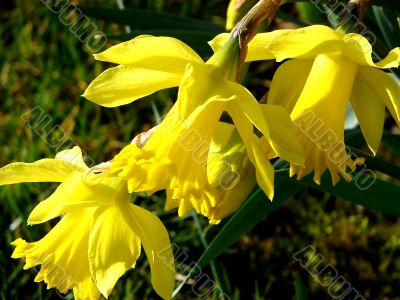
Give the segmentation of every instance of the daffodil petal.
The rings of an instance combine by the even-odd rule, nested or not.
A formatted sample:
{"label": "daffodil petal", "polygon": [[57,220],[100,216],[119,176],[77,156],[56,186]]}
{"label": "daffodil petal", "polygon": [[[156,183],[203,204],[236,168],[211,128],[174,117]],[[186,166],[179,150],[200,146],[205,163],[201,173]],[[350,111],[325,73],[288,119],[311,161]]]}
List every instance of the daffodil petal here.
{"label": "daffodil petal", "polygon": [[[203,62],[203,61],[196,52],[187,45],[179,40],[171,37],[158,37],[147,35],[141,35],[129,41],[120,43],[94,56],[96,60],[105,61],[124,65],[133,64],[138,67],[149,68],[165,66],[167,68],[174,68],[183,70],[188,62]],[[159,68],[154,68],[155,70]]]}
{"label": "daffodil petal", "polygon": [[87,170],[88,166],[84,163],[82,152],[79,146],[75,146],[71,149],[63,150],[56,154],[55,159],[59,159],[72,164],[75,165],[83,170]]}
{"label": "daffodil petal", "polygon": [[0,186],[3,185],[30,182],[61,182],[73,172],[83,170],[77,166],[59,159],[43,159],[32,163],[24,163],[20,162],[12,163],[0,169]]}
{"label": "daffodil petal", "polygon": [[249,158],[253,164],[256,169],[256,173],[257,183],[270,199],[273,199],[274,193],[274,169],[267,158],[265,153],[261,149],[258,139],[253,133],[253,126],[249,119],[246,118],[243,114],[240,107],[235,104],[237,103],[229,103],[227,109],[228,112],[232,118],[246,148]]}
{"label": "daffodil petal", "polygon": [[253,137],[253,149],[254,163],[256,170],[256,175],[257,181],[260,187],[272,202],[274,195],[274,169],[257,142],[257,138]]}
{"label": "daffodil petal", "polygon": [[375,64],[375,66],[382,69],[385,68],[398,68],[400,65],[400,47],[398,47],[396,48],[391,50],[387,56],[383,59]]}
{"label": "daffodil petal", "polygon": [[119,178],[107,177],[91,174],[86,175],[83,173],[75,172],[65,179],[62,183],[50,197],[40,202],[31,213],[28,219],[28,224],[32,225],[45,222],[68,212],[81,208],[96,206],[104,206],[114,204],[117,199],[122,197],[129,198],[125,182]]}
{"label": "daffodil petal", "polygon": [[164,299],[171,299],[174,285],[175,271],[173,254],[167,230],[159,219],[149,211],[132,204],[129,208],[123,211],[127,223],[131,228],[139,237],[141,241],[151,268],[151,279],[153,287],[157,293],[159,295]]}
{"label": "daffodil petal", "polygon": [[359,74],[356,77],[352,90],[351,103],[360,125],[362,132],[371,151],[376,155],[381,139],[383,130],[385,115],[385,105],[378,95]]}
{"label": "daffodil petal", "polygon": [[[341,46],[339,37],[331,28],[320,25],[313,26],[297,29],[286,29],[257,34],[249,43],[247,53],[245,60],[247,62],[262,60],[269,60],[274,59],[281,61],[287,58],[302,57],[311,58],[320,53],[329,53],[339,51]],[[215,37],[209,44],[215,52],[221,48],[230,38],[230,34],[226,33],[222,33]]]}
{"label": "daffodil petal", "polygon": [[370,66],[380,68],[395,68],[399,67],[400,61],[400,48],[398,47],[390,51],[390,53],[382,60],[376,63],[373,62],[372,57],[372,53],[373,51],[372,46],[368,40],[363,36],[353,33],[351,33],[346,35],[343,39],[345,45],[343,48],[343,54],[353,61],[360,65],[366,66]]}
{"label": "daffodil petal", "polygon": [[108,297],[112,291],[118,279],[128,270],[134,267],[136,261],[140,254],[140,239],[130,228],[124,221],[121,210],[126,208],[115,205],[107,207],[99,207],[95,212],[92,226],[90,231],[89,242],[89,261],[91,274],[98,288],[104,297]]}
{"label": "daffodil petal", "polygon": [[267,104],[265,105],[260,105],[261,108],[267,120],[269,126],[270,132],[270,145],[277,155],[283,159],[288,161],[294,164],[300,165],[304,165],[304,156],[302,147],[296,136],[295,131],[295,127],[291,120],[289,115],[287,111],[283,108],[279,106]]}
{"label": "daffodil petal", "polygon": [[236,97],[235,101],[234,101],[236,105],[240,108],[241,114],[244,114],[259,131],[260,131],[268,140],[270,136],[269,127],[263,114],[261,110],[260,105],[254,97],[246,88],[239,84],[233,82],[229,82],[229,88]]}
{"label": "daffodil petal", "polygon": [[155,69],[145,69],[130,65],[121,65],[107,70],[102,73],[94,80],[90,84],[83,95],[87,99],[97,104],[107,107],[114,107],[127,104],[163,89],[178,86],[183,73],[175,73],[167,71]]}
{"label": "daffodil petal", "polygon": [[400,88],[398,83],[389,75],[383,71],[368,67],[360,67],[358,72],[359,76],[369,87],[383,102],[388,109],[392,116],[400,127]]}
{"label": "daffodil petal", "polygon": [[[340,36],[330,27],[321,25],[314,25],[297,29],[289,29],[277,30],[270,32],[256,34],[256,36],[252,39],[248,45],[248,51],[245,61],[250,61],[276,59],[278,62],[288,58],[312,58],[319,54],[327,54],[341,51],[343,44]],[[229,38],[229,34],[220,34],[211,41],[209,43],[215,52],[222,47]]]}
{"label": "daffodil petal", "polygon": [[96,59],[122,64],[121,65],[107,70],[98,76],[89,86],[83,95],[86,98],[98,104],[108,107],[113,107],[123,105],[163,89],[178,86],[189,62],[193,63],[204,64],[203,60],[188,46],[177,39],[166,37],[140,36],[130,41],[119,44],[99,54],[95,55]]}
{"label": "daffodil petal", "polygon": [[314,60],[300,60],[294,59],[283,63],[277,70],[274,75],[268,95],[267,103],[282,106],[290,113],[291,113],[296,103],[300,96],[306,82]]}
{"label": "daffodil petal", "polygon": [[[292,30],[277,30],[270,33],[263,33],[259,34],[253,39],[254,43],[262,45],[266,50],[262,51],[268,51],[265,56],[269,59],[269,52],[275,57],[278,62],[288,58],[312,58],[319,54],[326,54],[339,52],[343,45],[343,43],[340,37],[332,28],[321,25],[314,25],[306,27]],[[249,43],[249,53],[251,46]]]}

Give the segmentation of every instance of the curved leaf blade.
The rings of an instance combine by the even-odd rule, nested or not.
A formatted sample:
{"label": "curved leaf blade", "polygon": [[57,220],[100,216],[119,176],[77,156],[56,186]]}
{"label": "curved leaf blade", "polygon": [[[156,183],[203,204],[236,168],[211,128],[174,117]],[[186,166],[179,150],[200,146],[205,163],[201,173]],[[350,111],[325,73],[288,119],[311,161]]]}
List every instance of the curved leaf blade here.
{"label": "curved leaf blade", "polygon": [[131,26],[133,30],[136,29],[148,30],[155,29],[179,29],[207,31],[217,33],[225,32],[223,27],[206,21],[159,12],[139,9],[131,9],[127,8],[123,10],[117,8],[107,7],[97,7],[79,6],[83,13],[91,17],[110,22],[125,25]]}
{"label": "curved leaf blade", "polygon": [[[197,262],[198,267],[202,268],[232,245],[236,241],[249,231],[256,225],[270,215],[274,211],[280,207],[286,200],[304,188],[302,184],[298,182],[292,182],[288,179],[284,177],[277,177],[275,180],[275,187],[276,195],[272,203],[258,187],[233,216],[228,221],[209,245]],[[187,276],[185,281],[175,289],[173,296],[175,296],[185,284],[190,277],[194,269],[192,269]]]}

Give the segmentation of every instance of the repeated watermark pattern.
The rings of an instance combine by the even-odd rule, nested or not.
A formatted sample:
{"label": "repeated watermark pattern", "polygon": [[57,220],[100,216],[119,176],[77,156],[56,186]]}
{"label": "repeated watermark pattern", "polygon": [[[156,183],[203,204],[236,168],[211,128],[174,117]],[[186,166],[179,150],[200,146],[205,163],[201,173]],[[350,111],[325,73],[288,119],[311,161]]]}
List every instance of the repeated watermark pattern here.
{"label": "repeated watermark pattern", "polygon": [[339,272],[332,264],[324,263],[325,258],[322,254],[317,252],[317,250],[311,245],[309,245],[294,254],[292,257],[304,269],[312,276],[314,280],[327,290],[328,294],[334,299],[343,300],[366,300],[357,289],[355,289],[349,281],[343,276]]}
{"label": "repeated watermark pattern", "polygon": [[100,31],[96,25],[75,5],[69,0],[40,0],[51,12],[57,15],[60,22],[69,29],[72,34],[82,43],[86,45],[89,50],[94,53],[100,51],[105,46],[107,42],[107,38],[104,32]]}

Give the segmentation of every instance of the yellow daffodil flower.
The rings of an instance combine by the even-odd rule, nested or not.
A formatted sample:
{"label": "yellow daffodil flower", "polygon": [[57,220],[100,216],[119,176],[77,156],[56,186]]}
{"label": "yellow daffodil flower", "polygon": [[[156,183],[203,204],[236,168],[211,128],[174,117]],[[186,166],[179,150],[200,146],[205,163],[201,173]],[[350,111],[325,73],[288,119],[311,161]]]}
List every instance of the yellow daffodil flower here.
{"label": "yellow daffodil flower", "polygon": [[[250,160],[256,167],[257,181],[266,194],[272,199],[274,170],[253,134],[254,127],[263,135],[277,155],[295,164],[303,164],[303,158],[300,144],[287,143],[288,140],[296,140],[293,131],[289,137],[278,136],[270,137],[270,126],[280,127],[280,123],[268,123],[258,103],[247,89],[230,79],[235,76],[238,53],[237,41],[231,40],[206,63],[189,47],[176,39],[165,37],[141,36],[130,41],[119,44],[95,56],[97,59],[117,63],[121,65],[105,71],[90,84],[83,96],[103,106],[115,106],[129,103],[141,97],[168,87],[179,86],[177,102],[143,148],[139,149],[135,144],[129,145],[114,159],[113,170],[123,170],[118,175],[128,180],[130,192],[137,184],[146,192],[167,188],[167,208],[179,207],[178,212],[181,216],[193,207],[193,201],[201,202],[205,199],[214,204],[218,197],[218,191],[209,184],[207,176],[207,160],[210,143],[221,115],[225,111],[230,115],[245,145]],[[141,182],[132,170],[136,169],[139,164],[147,174]],[[153,164],[157,161],[161,162],[158,167]],[[157,180],[152,179],[153,174]]]}
{"label": "yellow daffodil flower", "polygon": [[[334,185],[339,179],[339,173],[347,180],[352,180],[348,170],[354,170],[357,164],[361,164],[364,160],[360,158],[353,159],[346,151],[344,140],[344,123],[347,106],[350,101],[358,119],[361,129],[371,151],[376,154],[382,135],[386,106],[397,123],[400,124],[400,87],[389,74],[379,69],[398,68],[400,61],[400,48],[393,49],[383,60],[376,63],[372,61],[372,46],[364,36],[352,33],[343,35],[328,27],[320,25],[316,25],[294,30],[280,30],[259,34],[250,42],[246,61],[273,59],[280,61],[291,59],[283,63],[276,72],[268,95],[268,103],[283,106],[291,115],[292,120],[296,123],[298,135],[305,151],[305,168],[291,164],[291,175],[296,174],[300,178],[314,171],[314,180],[318,183],[323,172],[329,168]],[[215,38],[211,43],[214,49],[218,51],[229,37],[224,34]]]}
{"label": "yellow daffodil flower", "polygon": [[[88,173],[89,168],[85,165],[79,146],[72,149],[59,152],[54,159],[44,159],[31,163],[12,163],[0,169],[0,185],[28,182],[62,182],[51,196],[37,205],[28,218],[28,224],[32,225],[45,222],[59,216],[63,216],[56,226],[43,238],[37,242],[29,243],[19,238],[12,243],[16,246],[12,258],[26,258],[24,269],[42,265],[34,281],[44,281],[49,288],[57,288],[62,294],[73,288],[75,299],[99,299],[101,294],[107,298],[110,294],[117,280],[128,270],[134,267],[142,244],[150,263],[153,286],[157,293],[166,300],[171,298],[174,282],[173,255],[171,249],[167,231],[159,219],[151,213],[131,203],[125,182],[119,178],[103,176],[99,174]],[[162,252],[162,257],[158,254]]]}

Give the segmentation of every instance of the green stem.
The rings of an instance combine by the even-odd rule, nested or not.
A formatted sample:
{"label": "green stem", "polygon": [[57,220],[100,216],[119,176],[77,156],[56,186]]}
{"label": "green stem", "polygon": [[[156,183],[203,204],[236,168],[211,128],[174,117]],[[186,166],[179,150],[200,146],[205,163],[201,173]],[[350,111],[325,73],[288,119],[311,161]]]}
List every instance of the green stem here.
{"label": "green stem", "polygon": [[[198,217],[197,213],[193,210],[191,212],[197,232],[204,249],[206,249],[208,248],[208,244],[203,233],[203,230]],[[216,286],[220,288],[220,282],[216,266],[214,261],[211,261],[210,264],[211,271],[215,281]]]}

